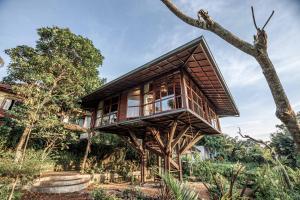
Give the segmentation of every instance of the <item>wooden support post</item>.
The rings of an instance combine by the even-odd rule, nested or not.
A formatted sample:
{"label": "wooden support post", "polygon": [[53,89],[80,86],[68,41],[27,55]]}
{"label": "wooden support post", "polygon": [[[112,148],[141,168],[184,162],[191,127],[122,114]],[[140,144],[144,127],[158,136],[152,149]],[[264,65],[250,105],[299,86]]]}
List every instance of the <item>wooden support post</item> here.
{"label": "wooden support post", "polygon": [[141,184],[144,184],[145,183],[146,171],[147,157],[145,151],[142,155],[141,153]]}
{"label": "wooden support post", "polygon": [[182,108],[188,108],[187,101],[187,91],[185,79],[185,74],[183,70],[184,69],[181,69],[181,73],[180,82],[181,87],[182,103]]}
{"label": "wooden support post", "polygon": [[178,169],[179,167],[178,171],[179,175],[178,173],[179,177],[179,181],[183,181],[182,165],[181,160],[181,155],[179,151],[180,150],[178,146],[177,149],[177,157],[178,161],[177,159],[178,163]]}
{"label": "wooden support post", "polygon": [[161,158],[158,154],[157,156],[157,160],[158,168],[158,175],[161,175],[162,174],[161,165]]}
{"label": "wooden support post", "polygon": [[199,134],[199,131],[195,136],[190,142],[186,143],[186,145],[180,150],[180,154],[183,154],[188,150],[194,145],[201,139],[203,139],[201,138],[205,136],[201,134]]}
{"label": "wooden support post", "polygon": [[164,158],[164,173],[170,173],[170,168],[171,170],[170,163],[170,155],[168,154],[166,154]]}
{"label": "wooden support post", "polygon": [[172,125],[171,129],[169,133],[169,136],[167,141],[166,152],[167,153],[172,151],[171,146],[173,140],[177,125],[177,121],[175,120]]}

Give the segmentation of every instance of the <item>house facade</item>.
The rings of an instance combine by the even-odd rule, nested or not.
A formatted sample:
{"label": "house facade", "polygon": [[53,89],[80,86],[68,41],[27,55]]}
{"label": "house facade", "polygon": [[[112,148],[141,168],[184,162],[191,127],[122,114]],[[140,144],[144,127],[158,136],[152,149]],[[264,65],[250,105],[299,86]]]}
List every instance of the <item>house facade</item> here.
{"label": "house facade", "polygon": [[6,84],[0,84],[0,118],[7,116],[7,111],[12,109],[14,105],[18,100],[17,96],[13,93],[11,86]]}
{"label": "house facade", "polygon": [[221,134],[220,118],[227,116],[238,116],[239,113],[226,84],[208,47],[203,37],[200,37],[192,41],[106,84],[94,92],[82,98],[82,107],[92,113],[91,122],[91,127],[94,131],[107,132],[119,135],[125,141],[137,150],[141,154],[142,174],[145,168],[146,155],[145,150],[149,151],[157,155],[158,161],[156,163],[166,171],[178,172],[178,177],[182,179],[182,174],[180,156],[187,151],[205,135],[214,134]]}

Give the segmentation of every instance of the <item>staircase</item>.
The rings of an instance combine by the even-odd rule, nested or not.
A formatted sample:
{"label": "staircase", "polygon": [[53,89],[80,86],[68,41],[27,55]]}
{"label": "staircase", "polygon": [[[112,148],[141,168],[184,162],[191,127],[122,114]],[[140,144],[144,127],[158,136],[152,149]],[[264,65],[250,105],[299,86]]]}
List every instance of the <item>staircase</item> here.
{"label": "staircase", "polygon": [[42,174],[40,178],[35,181],[31,188],[31,192],[44,193],[68,193],[77,192],[87,188],[89,184],[91,177],[90,175],[82,175],[76,172],[48,172],[50,173],[46,173]]}

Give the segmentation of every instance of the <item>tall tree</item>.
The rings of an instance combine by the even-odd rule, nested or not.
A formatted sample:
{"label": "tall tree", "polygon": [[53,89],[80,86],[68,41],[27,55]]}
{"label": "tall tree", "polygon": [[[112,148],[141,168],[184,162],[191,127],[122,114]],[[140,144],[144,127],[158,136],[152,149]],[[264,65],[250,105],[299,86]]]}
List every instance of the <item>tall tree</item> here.
{"label": "tall tree", "polygon": [[66,28],[50,27],[37,29],[39,37],[34,48],[24,45],[4,51],[10,56],[11,60],[8,66],[8,76],[3,80],[13,85],[13,89],[16,94],[23,98],[23,111],[18,115],[24,115],[18,117],[19,122],[25,127],[17,145],[15,161],[19,162],[23,153],[22,153],[32,131],[43,130],[53,127],[57,129],[58,125],[62,127],[61,121],[61,117],[75,112],[80,108],[78,103],[79,98],[97,88],[101,83],[99,77],[98,68],[102,63],[103,57],[98,49],[95,48],[92,41],[79,35],[76,35]]}
{"label": "tall tree", "polygon": [[274,66],[268,54],[267,47],[267,35],[264,29],[267,24],[274,13],[274,10],[271,15],[263,27],[264,28],[258,28],[255,21],[254,12],[252,8],[252,12],[254,23],[257,33],[254,39],[254,44],[251,44],[241,39],[231,32],[226,29],[214,20],[209,16],[208,12],[202,9],[198,13],[198,19],[193,18],[187,15],[180,10],[173,4],[171,0],[161,0],[169,9],[172,12],[179,18],[186,23],[197,28],[209,31],[215,34],[230,44],[247,54],[255,58],[260,66],[271,91],[274,101],[276,105],[276,115],[282,122],[287,128],[293,137],[293,139],[297,145],[298,152],[300,152],[300,125],[295,113],[292,108],[289,101],[284,89],[277,74]]}

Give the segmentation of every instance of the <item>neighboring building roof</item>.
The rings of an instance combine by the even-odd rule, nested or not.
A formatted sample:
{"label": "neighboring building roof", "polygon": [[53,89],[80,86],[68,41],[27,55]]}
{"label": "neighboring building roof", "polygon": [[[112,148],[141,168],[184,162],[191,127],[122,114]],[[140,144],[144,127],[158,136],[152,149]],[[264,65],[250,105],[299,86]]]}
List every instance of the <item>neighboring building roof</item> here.
{"label": "neighboring building roof", "polygon": [[0,82],[0,91],[7,92],[8,93],[12,93],[12,89],[10,85],[6,84],[1,84]]}
{"label": "neighboring building roof", "polygon": [[179,68],[184,67],[191,75],[203,92],[214,105],[216,108],[216,113],[220,116],[238,116],[239,112],[237,108],[230,92],[226,84],[203,36],[201,36],[165,54],[154,60],[147,63],[104,85],[92,93],[82,98],[82,106],[85,108],[90,108],[96,105],[99,100],[117,93],[130,88],[137,86],[142,83],[149,81],[157,76]]}

